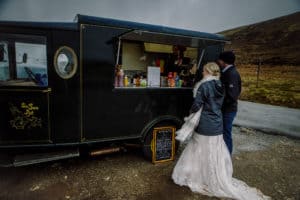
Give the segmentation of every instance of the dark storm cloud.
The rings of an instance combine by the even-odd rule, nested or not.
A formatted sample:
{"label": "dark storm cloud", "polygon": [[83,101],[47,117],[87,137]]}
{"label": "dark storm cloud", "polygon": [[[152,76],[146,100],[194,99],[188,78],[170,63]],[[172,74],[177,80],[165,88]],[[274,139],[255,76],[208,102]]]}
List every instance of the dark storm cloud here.
{"label": "dark storm cloud", "polygon": [[127,0],[8,0],[0,0],[0,19],[5,20],[49,21],[72,21],[77,13],[105,17],[156,24],[171,26],[209,32],[215,32],[239,26],[269,19],[295,12],[300,11],[300,0],[205,0]]}

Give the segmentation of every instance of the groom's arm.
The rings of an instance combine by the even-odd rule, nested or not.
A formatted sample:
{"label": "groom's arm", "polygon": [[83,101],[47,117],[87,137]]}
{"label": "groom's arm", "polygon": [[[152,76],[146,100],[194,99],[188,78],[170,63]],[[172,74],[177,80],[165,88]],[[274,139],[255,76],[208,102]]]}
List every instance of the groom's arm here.
{"label": "groom's arm", "polygon": [[228,105],[230,105],[236,102],[238,99],[241,92],[241,79],[239,74],[237,73],[232,73],[230,74],[229,75],[228,80],[229,81],[224,84],[226,93],[225,103]]}

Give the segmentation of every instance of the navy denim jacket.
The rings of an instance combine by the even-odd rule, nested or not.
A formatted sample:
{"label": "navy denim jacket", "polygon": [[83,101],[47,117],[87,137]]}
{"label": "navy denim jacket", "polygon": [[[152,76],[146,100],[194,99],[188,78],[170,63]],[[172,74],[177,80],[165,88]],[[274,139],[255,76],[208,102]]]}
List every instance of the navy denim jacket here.
{"label": "navy denim jacket", "polygon": [[223,130],[222,109],[221,111],[224,98],[224,90],[221,81],[217,80],[213,80],[202,83],[199,87],[193,104],[190,111],[192,113],[196,112],[203,106],[202,112],[200,118],[199,123],[195,130],[198,133],[202,135],[213,136],[223,134]]}

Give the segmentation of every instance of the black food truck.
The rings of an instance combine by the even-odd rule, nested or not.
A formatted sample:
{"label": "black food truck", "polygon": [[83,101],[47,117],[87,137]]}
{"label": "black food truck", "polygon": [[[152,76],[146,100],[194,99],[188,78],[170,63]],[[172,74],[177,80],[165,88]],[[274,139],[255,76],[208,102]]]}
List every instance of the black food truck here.
{"label": "black food truck", "polygon": [[192,95],[192,89],[195,82],[201,78],[201,66],[209,61],[214,61],[223,49],[226,39],[220,35],[139,23],[80,15],[77,15],[74,22],[69,23],[37,22],[22,22],[0,21],[0,160],[1,166],[19,166],[78,156],[83,152],[95,155],[118,151],[128,145],[137,145],[141,147],[145,156],[155,163],[173,159],[176,147],[176,143],[174,139],[175,131],[182,125],[184,116],[188,115],[189,109],[193,100]]}

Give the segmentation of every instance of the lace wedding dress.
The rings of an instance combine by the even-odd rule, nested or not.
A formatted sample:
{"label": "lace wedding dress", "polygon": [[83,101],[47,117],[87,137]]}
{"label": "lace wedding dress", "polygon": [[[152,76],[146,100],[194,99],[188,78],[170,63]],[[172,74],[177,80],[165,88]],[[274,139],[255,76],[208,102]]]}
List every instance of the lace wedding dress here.
{"label": "lace wedding dress", "polygon": [[194,133],[182,153],[172,173],[172,178],[176,184],[183,186],[187,186],[194,192],[198,192],[208,196],[213,196],[230,198],[240,200],[257,200],[272,199],[264,195],[259,190],[250,187],[243,182],[232,177],[233,169],[230,155],[222,135],[214,136],[206,136]]}
{"label": "lace wedding dress", "polygon": [[[191,115],[185,119],[185,123],[177,133],[176,139],[180,140],[182,142],[189,140],[179,159],[172,173],[172,178],[175,183],[181,186],[187,186],[194,192],[198,192],[208,196],[212,196],[236,199],[239,200],[260,200],[271,199],[270,197],[263,195],[259,190],[250,187],[245,183],[232,177],[233,171],[231,156],[223,139],[223,135],[209,136],[202,135],[193,132],[195,125],[199,120],[201,111]],[[199,87],[200,83],[196,86]],[[204,80],[203,82],[208,80]]]}

